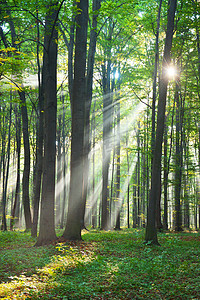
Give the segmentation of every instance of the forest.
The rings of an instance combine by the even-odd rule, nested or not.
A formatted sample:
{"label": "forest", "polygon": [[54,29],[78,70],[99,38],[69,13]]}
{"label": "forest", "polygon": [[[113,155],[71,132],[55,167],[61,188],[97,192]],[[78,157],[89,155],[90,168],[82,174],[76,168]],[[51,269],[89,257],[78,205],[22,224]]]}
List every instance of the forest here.
{"label": "forest", "polygon": [[[0,298],[7,299],[198,299],[200,288],[198,263],[200,240],[200,68],[200,0],[29,0],[0,0],[0,227],[0,251],[2,255],[0,275]],[[128,278],[125,274],[137,270],[138,274],[137,280]],[[92,277],[96,269],[100,281]],[[185,285],[186,281],[193,282],[197,283]],[[96,282],[92,288],[90,281]],[[84,280],[85,286],[79,285]]]}

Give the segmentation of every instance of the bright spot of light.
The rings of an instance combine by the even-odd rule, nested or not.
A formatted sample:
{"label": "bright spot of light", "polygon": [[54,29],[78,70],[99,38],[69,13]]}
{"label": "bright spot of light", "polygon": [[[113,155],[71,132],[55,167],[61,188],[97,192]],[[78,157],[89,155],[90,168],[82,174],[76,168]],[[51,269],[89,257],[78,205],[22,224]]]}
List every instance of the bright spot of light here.
{"label": "bright spot of light", "polygon": [[121,76],[120,75],[118,71],[117,69],[114,75],[115,79],[117,79]]}
{"label": "bright spot of light", "polygon": [[174,78],[172,77],[176,76],[177,72],[176,68],[173,66],[171,66],[167,68],[167,74],[169,78]]}

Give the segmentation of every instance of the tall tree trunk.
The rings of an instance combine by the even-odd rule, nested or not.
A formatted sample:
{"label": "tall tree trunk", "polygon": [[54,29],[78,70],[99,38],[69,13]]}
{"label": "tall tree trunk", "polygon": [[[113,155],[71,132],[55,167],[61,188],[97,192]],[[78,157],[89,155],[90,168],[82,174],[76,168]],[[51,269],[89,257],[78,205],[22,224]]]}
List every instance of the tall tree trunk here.
{"label": "tall tree trunk", "polygon": [[[112,169],[111,176],[110,193],[110,203],[109,207],[110,215],[110,223],[112,228],[113,226],[116,222],[115,210],[116,204],[115,206],[116,201],[116,197],[115,180],[115,165],[116,151],[116,147],[114,147],[112,157]],[[113,133],[114,137],[114,146],[115,144],[115,134],[116,136],[115,129],[115,122],[114,124],[114,129]]]}
{"label": "tall tree trunk", "polygon": [[[93,141],[93,148],[92,159],[93,163],[92,174],[92,182],[93,198],[95,198],[95,137],[96,133],[95,128],[96,124],[95,117],[95,109],[96,103],[95,101],[94,105],[92,117],[92,123]],[[94,202],[92,204],[92,228],[96,228],[97,226],[97,199],[94,199]]]}
{"label": "tall tree trunk", "polygon": [[127,196],[127,227],[130,228],[130,173],[129,175],[130,169],[129,155],[128,146],[128,131],[126,134],[126,151],[127,161],[127,165],[128,181]]}
{"label": "tall tree trunk", "polygon": [[[24,144],[24,169],[22,183],[22,198],[24,209],[25,220],[26,230],[32,229],[31,228],[32,224],[31,217],[30,205],[29,192],[29,187],[30,165],[30,147],[29,140],[28,121],[28,117],[26,103],[26,99],[24,90],[21,87],[18,92],[20,98],[22,121],[23,140]],[[9,16],[9,23],[11,34],[12,43],[12,47],[16,48],[17,44],[15,43],[17,39],[14,23],[12,19],[11,12],[8,8],[7,12]],[[7,47],[8,46],[5,38],[5,47]],[[6,1],[3,2],[7,5]]]}
{"label": "tall tree trunk", "polygon": [[5,171],[6,172],[5,175],[4,185],[3,192],[3,212],[2,229],[5,231],[7,231],[6,211],[7,197],[7,193],[8,179],[9,175],[10,159],[10,144],[11,126],[11,118],[12,106],[12,102],[10,103],[9,118],[8,133],[8,137],[7,152],[6,150],[7,156],[7,167]]}
{"label": "tall tree trunk", "polygon": [[156,101],[157,91],[156,93],[157,87],[157,75],[158,71],[159,55],[159,38],[160,22],[161,8],[162,4],[162,0],[160,0],[159,3],[159,8],[157,18],[156,38],[155,47],[155,58],[154,69],[153,86],[153,90],[152,109],[152,124],[151,143],[151,147],[152,159],[155,146],[155,118],[156,114],[155,111],[156,105]]}
{"label": "tall tree trunk", "polygon": [[[198,73],[197,82],[197,86],[199,86],[200,82],[200,40],[199,26],[198,9],[197,11],[198,5],[199,5],[198,0],[192,0],[194,8],[195,18],[196,35],[196,39],[198,55]],[[198,124],[199,142],[199,151],[198,155],[199,157],[199,175],[200,173],[200,124]],[[199,216],[199,229],[200,227],[200,202],[199,205],[199,210],[198,208]],[[198,92],[198,96],[200,100],[200,92]],[[198,196],[199,198],[199,193]],[[197,192],[198,194],[198,191]]]}
{"label": "tall tree trunk", "polygon": [[[168,129],[166,123],[166,119],[165,121],[164,138],[164,209],[163,226],[166,231],[168,228],[168,166],[167,151],[168,145],[167,141],[167,137]],[[166,118],[167,120],[167,117]]]}
{"label": "tall tree trunk", "polygon": [[62,195],[62,188],[65,188],[61,186],[62,174],[62,170],[61,163],[62,165],[61,158],[61,115],[58,116],[57,136],[57,165],[56,163],[57,169],[57,174],[56,179],[57,179],[56,198],[56,205],[55,209],[56,213],[56,225],[60,225],[61,223],[61,198],[63,198]]}
{"label": "tall tree trunk", "polygon": [[[40,40],[39,23],[37,19],[37,56],[38,78],[39,99],[38,108],[38,124],[37,129],[36,150],[36,161],[35,174],[33,201],[33,222],[31,231],[31,235],[34,237],[38,236],[37,235],[37,231],[39,214],[39,206],[41,193],[41,189],[43,166],[43,153],[44,131],[44,105],[43,84],[43,77],[41,83],[41,69],[39,59],[39,42]],[[37,11],[37,18],[38,16],[38,9]]]}
{"label": "tall tree trunk", "polygon": [[18,92],[20,97],[21,103],[22,126],[23,135],[24,151],[24,168],[22,182],[22,199],[24,210],[25,221],[26,229],[27,230],[31,229],[32,225],[31,214],[30,205],[29,190],[30,170],[30,148],[28,124],[28,114],[27,110],[25,92],[21,90]]}
{"label": "tall tree trunk", "polygon": [[117,113],[117,140],[116,149],[117,163],[117,167],[116,184],[117,193],[116,191],[117,198],[116,213],[117,220],[116,218],[116,224],[115,228],[116,230],[120,230],[120,219],[121,203],[120,186],[120,151],[120,141],[121,137],[120,132],[120,102],[118,101],[116,105]]}
{"label": "tall tree trunk", "polygon": [[17,210],[17,206],[19,206],[20,196],[20,163],[21,145],[21,117],[17,108],[17,103],[15,106],[15,116],[16,132],[16,136],[17,150],[16,148],[17,156],[17,176],[16,183],[15,194],[14,203],[12,208],[10,226],[10,230],[13,230]]}
{"label": "tall tree trunk", "polygon": [[137,154],[137,223],[138,227],[140,227],[141,219],[141,215],[140,198],[140,189],[141,191],[140,182],[140,171],[141,167],[140,160],[140,121],[138,124],[137,141],[137,149],[138,147]]}
{"label": "tall tree trunk", "polygon": [[[199,171],[199,175],[200,173],[200,125],[198,128],[198,159]],[[199,229],[200,227],[200,201],[199,203]],[[199,198],[200,196],[200,190],[199,192]]]}
{"label": "tall tree trunk", "polygon": [[63,230],[64,226],[64,222],[66,213],[67,197],[67,192],[66,185],[68,185],[67,183],[66,172],[68,165],[68,153],[67,153],[65,144],[66,142],[65,125],[65,112],[64,99],[64,95],[62,95],[62,99],[63,113],[62,118],[63,116],[62,129],[62,139],[63,149],[62,160],[63,178],[63,200],[61,212],[61,222],[60,226]]}
{"label": "tall tree trunk", "polygon": [[64,239],[77,240],[81,240],[81,230],[83,225],[83,219],[85,204],[83,200],[84,190],[84,152],[84,138],[85,116],[86,88],[86,59],[88,16],[88,0],[80,0],[77,4],[78,11],[81,11],[76,17],[77,28],[76,29],[75,55],[74,66],[74,77],[72,99],[72,129],[71,152],[71,160],[69,201],[68,206],[67,221],[63,236]]}
{"label": "tall tree trunk", "polygon": [[173,35],[174,27],[174,22],[177,0],[170,0],[169,3],[168,16],[166,37],[165,42],[162,72],[159,89],[159,100],[158,105],[157,124],[156,135],[155,148],[153,157],[152,174],[152,184],[149,197],[149,203],[145,239],[146,242],[154,244],[158,244],[156,226],[155,222],[156,218],[156,203],[158,202],[158,198],[159,180],[161,165],[162,147],[164,128],[165,115],[166,101],[167,88],[168,84],[168,79],[166,75],[166,69],[170,63],[170,56],[172,44]]}
{"label": "tall tree trunk", "polygon": [[101,229],[106,230],[108,230],[110,226],[109,213],[109,206],[108,202],[109,194],[108,182],[109,176],[109,167],[111,156],[111,149],[112,151],[111,143],[112,145],[111,138],[111,128],[113,111],[112,104],[112,98],[110,86],[110,66],[111,62],[109,60],[107,64],[107,70],[104,63],[102,66],[103,100],[103,142],[102,165],[102,201],[101,224]]}
{"label": "tall tree trunk", "polygon": [[[90,149],[90,142],[89,138],[90,126],[90,113],[92,97],[93,72],[94,66],[94,59],[96,50],[97,34],[97,19],[99,12],[99,11],[101,4],[101,0],[93,0],[93,10],[92,29],[90,33],[90,42],[88,55],[87,66],[86,87],[86,105],[85,110],[86,112],[85,117],[84,148],[84,178],[85,176],[84,184],[85,182],[84,191],[84,203],[86,203],[88,180],[87,182],[89,167],[89,159],[88,157]],[[83,225],[84,223],[84,215],[83,217]]]}
{"label": "tall tree trunk", "polygon": [[[99,11],[101,4],[101,0],[93,0],[93,7],[92,5],[93,12],[92,25],[92,29],[90,32],[90,41],[88,55],[87,64],[86,85],[86,93],[85,114],[84,139],[84,189],[83,202],[86,203],[87,191],[88,182],[89,162],[89,154],[91,146],[91,143],[89,138],[90,126],[90,113],[92,98],[92,90],[93,79],[94,61],[96,49],[97,35],[97,19],[99,12]],[[82,222],[84,228],[84,215],[81,217],[83,218]],[[85,210],[84,208],[83,213]]]}
{"label": "tall tree trunk", "polygon": [[[145,228],[145,214],[146,209],[145,204],[146,196],[145,198],[146,192],[146,157],[145,153],[147,153],[146,150],[146,133],[144,130],[143,144],[142,159],[141,157],[142,165],[142,189],[141,193],[142,203],[142,227]],[[144,118],[144,123],[145,121],[145,116]]]}
{"label": "tall tree trunk", "polygon": [[[6,130],[5,117],[4,114],[1,118],[1,126],[2,124],[1,133],[1,146],[2,150],[1,155],[1,174],[2,180],[1,178],[2,186],[2,192],[3,190],[1,206],[2,210],[2,222],[1,229],[3,230],[6,225],[6,218],[5,205],[4,201],[5,201],[4,197],[5,183],[5,178],[6,160],[6,149],[5,151],[6,143]],[[2,110],[5,114],[5,109],[3,106]]]}
{"label": "tall tree trunk", "polygon": [[137,176],[137,164],[136,162],[135,171],[133,175],[133,228],[136,228],[137,226],[137,192],[136,190],[137,186],[136,188]]}
{"label": "tall tree trunk", "polygon": [[184,151],[185,164],[184,164],[186,169],[185,172],[184,189],[184,227],[189,229],[190,224],[190,220],[189,203],[189,184],[189,173],[188,175],[189,162],[188,151],[186,143],[186,137],[184,133],[183,145]]}
{"label": "tall tree trunk", "polygon": [[58,37],[57,27],[56,24],[59,10],[58,9],[58,2],[51,1],[47,7],[47,11],[45,19],[44,51],[43,58],[43,81],[44,103],[44,156],[43,169],[42,192],[41,204],[40,225],[39,235],[37,241],[36,246],[47,244],[55,240],[56,239],[54,214],[55,204],[55,172],[56,150],[56,126],[57,104],[57,59]]}
{"label": "tall tree trunk", "polygon": [[167,153],[168,145],[167,140],[168,142],[167,125],[167,119],[169,115],[167,116],[166,114],[165,119],[164,138],[164,212],[163,225],[164,229],[168,230],[168,180],[170,164],[171,157],[173,144],[173,135],[174,117],[175,104],[175,100],[174,98],[173,104],[173,108],[171,122],[171,128],[169,145],[169,154]]}
{"label": "tall tree trunk", "polygon": [[[151,154],[152,152],[151,169],[152,167],[153,159],[153,155],[155,147],[155,118],[156,112],[155,114],[156,109],[157,85],[157,78],[159,59],[159,40],[160,20],[161,10],[162,4],[162,0],[160,0],[159,3],[159,7],[157,17],[156,39],[155,48],[155,58],[154,69],[153,86],[153,90],[152,109],[152,126],[151,145]],[[162,228],[161,219],[161,210],[160,206],[161,198],[161,173],[160,176],[160,186],[158,190],[158,201],[156,207],[156,225],[158,229]]]}
{"label": "tall tree trunk", "polygon": [[181,189],[182,169],[182,149],[181,142],[182,144],[181,137],[181,130],[182,132],[181,123],[181,112],[179,89],[180,89],[178,80],[177,78],[176,85],[175,93],[176,111],[176,142],[175,159],[175,163],[176,167],[175,168],[175,230],[178,231],[182,231],[182,221],[181,202],[181,198],[180,200],[181,194]]}

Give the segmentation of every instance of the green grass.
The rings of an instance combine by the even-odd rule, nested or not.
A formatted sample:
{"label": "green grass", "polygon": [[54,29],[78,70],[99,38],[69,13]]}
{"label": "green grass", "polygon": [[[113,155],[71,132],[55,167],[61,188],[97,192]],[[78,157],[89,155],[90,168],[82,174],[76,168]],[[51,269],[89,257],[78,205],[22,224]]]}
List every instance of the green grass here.
{"label": "green grass", "polygon": [[147,246],[143,244],[144,231],[140,230],[129,229],[118,232],[104,232],[92,231],[83,235],[84,242],[74,242],[53,246],[37,248],[33,247],[35,240],[31,238],[30,234],[17,232],[9,233],[0,233],[0,277],[2,282],[0,286],[0,299],[7,299],[122,299],[200,299],[200,233],[159,233],[159,240],[162,246]]}

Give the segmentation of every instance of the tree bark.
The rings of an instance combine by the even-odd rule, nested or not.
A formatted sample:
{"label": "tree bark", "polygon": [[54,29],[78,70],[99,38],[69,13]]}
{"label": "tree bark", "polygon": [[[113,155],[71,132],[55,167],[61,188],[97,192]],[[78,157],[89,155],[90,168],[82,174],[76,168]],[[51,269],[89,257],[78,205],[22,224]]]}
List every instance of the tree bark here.
{"label": "tree bark", "polygon": [[[89,162],[89,157],[88,157],[90,150],[91,146],[90,137],[89,139],[90,125],[90,114],[92,98],[92,94],[93,88],[92,90],[93,79],[94,61],[96,49],[97,35],[97,19],[99,12],[99,11],[101,4],[101,0],[93,0],[93,8],[92,6],[93,11],[92,26],[90,33],[90,41],[88,54],[87,65],[86,86],[86,93],[85,114],[84,139],[84,189],[83,202],[86,203],[87,191],[88,182]],[[84,215],[81,217],[83,218],[82,222],[84,228]],[[83,213],[86,210],[84,209]]]}
{"label": "tree bark", "polygon": [[95,137],[96,133],[95,129],[96,125],[95,116],[95,111],[96,101],[94,104],[92,119],[92,123],[93,141],[93,153],[92,158],[93,164],[92,173],[93,171],[92,186],[94,202],[92,204],[92,228],[96,228],[97,226],[97,198],[95,202]]}
{"label": "tree bark", "polygon": [[156,38],[155,49],[155,58],[154,69],[153,86],[153,90],[152,109],[152,123],[151,142],[151,149],[152,159],[155,146],[155,118],[156,114],[155,111],[156,105],[157,87],[157,75],[158,71],[159,55],[159,38],[160,22],[161,8],[162,4],[162,0],[160,0],[159,4],[159,8],[157,18]]}
{"label": "tree bark", "polygon": [[62,101],[63,111],[62,120],[63,118],[62,127],[62,140],[63,148],[62,161],[63,177],[63,186],[64,184],[63,191],[63,200],[61,212],[61,222],[60,226],[63,230],[64,226],[64,222],[66,214],[67,196],[67,191],[66,187],[67,183],[66,173],[68,166],[68,148],[66,149],[65,143],[66,143],[65,124],[65,112],[64,99],[64,95],[62,95]]}
{"label": "tree bark", "polygon": [[[38,77],[38,86],[39,92],[38,113],[38,119],[39,117],[37,129],[36,150],[36,163],[34,187],[33,192],[34,190],[33,201],[33,221],[31,233],[32,236],[36,237],[37,235],[38,220],[39,214],[39,207],[41,192],[42,177],[43,167],[43,157],[44,135],[44,105],[43,84],[43,77],[41,83],[41,69],[39,59],[39,44],[40,38],[39,27],[39,23],[37,20],[37,36],[38,40],[37,45],[37,55]],[[37,12],[37,18],[38,16],[38,10]]]}
{"label": "tree bark", "polygon": [[[168,228],[168,168],[167,151],[168,146],[167,141],[167,137],[168,129],[166,125],[166,119],[165,121],[164,138],[164,209],[163,226],[166,231]],[[166,118],[167,120],[167,117]]]}
{"label": "tree bark", "polygon": [[141,191],[140,182],[140,173],[141,169],[140,158],[140,122],[138,122],[137,140],[137,148],[138,146],[137,153],[137,224],[139,228],[141,224],[141,217],[140,196],[140,189]]}
{"label": "tree bark", "polygon": [[[3,178],[3,202],[3,214],[2,225],[2,229],[5,231],[7,231],[6,211],[7,199],[7,194],[8,178],[9,174],[10,160],[10,147],[11,123],[11,117],[12,107],[12,103],[10,103],[9,117],[8,134],[8,141],[6,155],[7,153],[7,166],[5,171],[5,167],[4,168],[5,178]],[[3,165],[5,166],[5,164]]]}
{"label": "tree bark", "polygon": [[71,154],[70,185],[68,209],[66,226],[63,235],[63,239],[76,240],[81,240],[81,230],[83,225],[83,219],[85,204],[83,200],[84,186],[84,171],[83,167],[84,161],[84,137],[85,115],[86,89],[86,59],[88,16],[88,0],[81,0],[77,3],[77,7],[80,12],[76,17],[77,28],[76,29],[75,55],[74,66],[74,77],[72,99],[72,127]]}
{"label": "tree bark", "polygon": [[14,230],[13,229],[15,223],[15,219],[17,208],[18,204],[19,206],[20,196],[20,162],[21,144],[21,117],[17,108],[17,103],[15,106],[15,116],[16,132],[16,136],[17,150],[16,148],[17,156],[17,175],[15,193],[14,202],[11,213],[10,230]]}
{"label": "tree bark", "polygon": [[168,16],[166,37],[165,42],[162,72],[159,89],[159,100],[158,105],[157,124],[156,135],[155,148],[153,157],[152,174],[152,184],[149,197],[149,205],[148,210],[147,223],[145,237],[145,242],[153,244],[158,244],[157,233],[155,222],[156,218],[156,203],[158,202],[158,198],[159,180],[161,165],[162,145],[164,129],[165,112],[166,106],[166,98],[168,82],[168,79],[166,75],[166,69],[170,63],[170,56],[172,44],[173,35],[174,27],[174,22],[177,0],[171,0],[169,3]]}
{"label": "tree bark", "polygon": [[116,192],[117,197],[116,198],[117,202],[116,209],[116,224],[115,228],[116,230],[120,230],[120,213],[121,209],[120,186],[120,149],[120,102],[118,101],[117,105],[116,103],[117,117],[117,141],[116,148],[117,166],[116,183],[116,187],[117,191]]}
{"label": "tree bark", "polygon": [[23,90],[19,90],[19,94],[21,102],[21,106],[22,124],[23,137],[24,149],[24,168],[22,182],[22,201],[23,203],[25,220],[26,230],[30,230],[32,226],[31,214],[30,205],[29,189],[30,165],[30,148],[28,124],[28,114],[27,110],[25,93]]}
{"label": "tree bark", "polygon": [[[188,151],[185,138],[186,138],[184,134],[183,144],[185,161],[185,165],[186,171],[184,183],[184,227],[189,229],[190,225],[190,220],[189,203],[189,194],[188,196],[189,189],[189,185],[188,187],[189,181],[188,170],[189,158]],[[199,189],[197,185],[197,193]],[[198,183],[197,184],[198,186]]]}
{"label": "tree bark", "polygon": [[[25,92],[21,87],[18,92],[20,99],[20,104],[22,120],[22,130],[23,134],[24,150],[24,167],[22,183],[22,200],[24,208],[25,221],[26,229],[27,230],[31,229],[32,224],[30,206],[29,191],[29,187],[30,165],[30,145],[29,140],[28,121],[28,117]],[[9,14],[9,24],[11,33],[12,43],[12,47],[17,47],[16,43],[15,42],[17,38],[14,23],[12,19],[10,10],[8,9],[7,13]],[[3,2],[6,3],[6,1]]]}
{"label": "tree bark", "polygon": [[180,101],[179,96],[180,98],[179,91],[179,83],[177,78],[175,93],[176,111],[176,140],[175,161],[175,210],[175,230],[178,231],[182,231],[182,221],[181,202],[181,198],[180,200],[181,195],[181,191],[182,173],[182,151],[181,130],[182,132],[181,123],[181,111]]}
{"label": "tree bark", "polygon": [[101,224],[101,229],[106,230],[108,230],[110,226],[109,217],[109,206],[108,202],[109,194],[108,183],[109,167],[112,147],[111,146],[111,135],[112,113],[112,99],[110,87],[110,60],[108,63],[107,70],[105,66],[106,65],[102,65],[102,74],[103,96],[103,142],[102,165],[102,201]]}
{"label": "tree bark", "polygon": [[128,133],[126,133],[126,151],[127,161],[127,165],[128,181],[127,196],[127,227],[130,228],[130,173],[129,175],[130,169],[129,155],[128,146]]}
{"label": "tree bark", "polygon": [[133,175],[133,228],[136,228],[137,226],[137,193],[136,189],[137,175],[137,164],[136,162],[135,171]]}
{"label": "tree bark", "polygon": [[42,193],[41,203],[40,226],[39,234],[36,245],[39,246],[50,243],[56,239],[54,214],[55,204],[55,171],[56,149],[56,126],[57,104],[57,62],[58,34],[56,25],[58,14],[57,2],[53,2],[51,1],[47,7],[47,11],[45,21],[44,51],[43,58],[43,77],[44,107],[44,159],[43,170]]}
{"label": "tree bark", "polygon": [[55,207],[56,215],[56,226],[60,226],[61,222],[61,198],[63,198],[62,195],[62,188],[64,187],[61,187],[62,173],[62,169],[61,164],[62,166],[61,157],[61,115],[58,116],[57,133],[57,161],[56,165],[57,169],[57,174],[56,178],[57,182],[56,197],[56,203]]}

